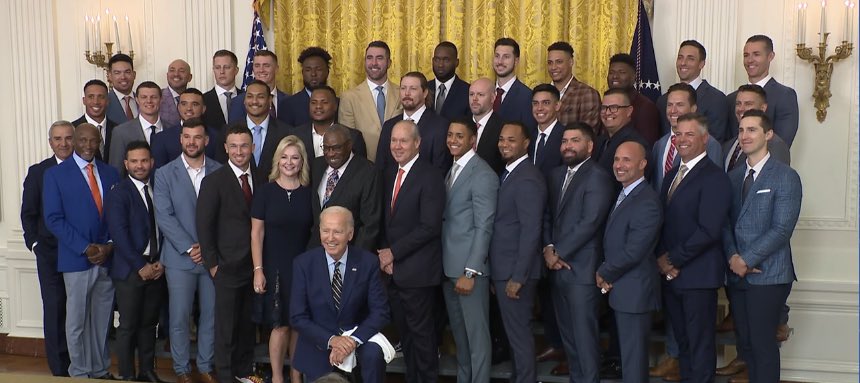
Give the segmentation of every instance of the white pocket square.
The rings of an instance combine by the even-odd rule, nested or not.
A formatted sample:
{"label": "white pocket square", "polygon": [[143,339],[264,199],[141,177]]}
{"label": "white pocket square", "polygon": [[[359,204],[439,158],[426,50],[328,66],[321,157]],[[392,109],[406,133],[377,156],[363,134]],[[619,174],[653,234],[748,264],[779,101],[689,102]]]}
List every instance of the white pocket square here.
{"label": "white pocket square", "polygon": [[763,190],[759,190],[755,193],[758,194],[767,193],[771,192],[771,189],[761,189]]}

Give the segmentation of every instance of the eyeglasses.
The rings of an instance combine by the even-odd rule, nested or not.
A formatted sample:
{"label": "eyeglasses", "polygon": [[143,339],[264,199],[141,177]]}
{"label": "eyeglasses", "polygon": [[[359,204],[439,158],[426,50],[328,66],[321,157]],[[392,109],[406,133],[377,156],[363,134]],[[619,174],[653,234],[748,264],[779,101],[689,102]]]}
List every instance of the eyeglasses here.
{"label": "eyeglasses", "polygon": [[604,112],[607,111],[610,113],[617,113],[620,108],[626,108],[632,106],[630,105],[600,105],[600,109],[599,107],[600,112]]}

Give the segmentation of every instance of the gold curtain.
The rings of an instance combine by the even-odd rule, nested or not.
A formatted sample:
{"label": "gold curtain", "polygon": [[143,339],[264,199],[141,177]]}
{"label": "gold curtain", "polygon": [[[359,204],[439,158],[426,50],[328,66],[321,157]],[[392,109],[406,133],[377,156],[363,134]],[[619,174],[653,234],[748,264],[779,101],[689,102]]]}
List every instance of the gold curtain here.
{"label": "gold curtain", "polygon": [[637,0],[595,1],[591,0],[274,0],[275,51],[280,60],[279,87],[293,91],[301,88],[301,69],[296,59],[304,47],[316,45],[327,49],[334,58],[328,83],[339,91],[351,88],[365,78],[363,63],[364,50],[368,42],[379,39],[387,42],[392,50],[392,65],[388,76],[397,82],[402,74],[417,69],[432,78],[431,60],[433,49],[439,41],[448,40],[458,45],[460,62],[457,73],[468,82],[482,76],[493,78],[492,62],[494,41],[501,36],[513,37],[520,44],[521,53],[518,77],[528,86],[550,81],[545,68],[546,46],[558,40],[569,41],[575,50],[575,74],[579,80],[591,85],[600,91],[605,90],[609,56],[615,53],[628,52],[636,22]]}

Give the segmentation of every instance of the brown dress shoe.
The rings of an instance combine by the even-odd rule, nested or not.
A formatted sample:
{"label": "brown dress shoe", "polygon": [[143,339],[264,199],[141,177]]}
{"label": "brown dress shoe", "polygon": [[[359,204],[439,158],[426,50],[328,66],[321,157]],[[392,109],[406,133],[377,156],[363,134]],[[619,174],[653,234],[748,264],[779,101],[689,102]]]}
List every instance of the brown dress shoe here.
{"label": "brown dress shoe", "polygon": [[194,381],[191,375],[189,374],[181,374],[177,376],[177,383],[194,383]]}
{"label": "brown dress shoe", "polygon": [[569,370],[569,366],[567,362],[563,361],[551,369],[550,374],[553,376],[565,376],[570,374]]}
{"label": "brown dress shoe", "polygon": [[750,382],[747,369],[744,369],[743,371],[731,376],[728,381],[728,383],[748,383]]}
{"label": "brown dress shoe", "polygon": [[793,329],[791,328],[786,324],[780,324],[777,329],[776,336],[776,340],[779,342],[784,342],[788,340],[790,336],[793,332]]}
{"label": "brown dress shoe", "polygon": [[717,325],[716,330],[716,332],[721,333],[726,332],[730,332],[734,331],[734,322],[733,318],[730,313]]}
{"label": "brown dress shoe", "polygon": [[548,347],[536,355],[536,361],[539,362],[549,361],[551,360],[560,361],[564,360],[564,354],[563,350],[552,348],[554,347]]}
{"label": "brown dress shoe", "polygon": [[736,358],[727,365],[716,369],[716,375],[721,376],[727,376],[734,375],[747,370],[746,362],[738,358]]}
{"label": "brown dress shoe", "polygon": [[671,372],[663,376],[663,380],[667,382],[681,382],[682,378],[679,371],[675,372]]}
{"label": "brown dress shoe", "polygon": [[672,372],[679,374],[679,360],[666,355],[666,357],[660,361],[657,365],[649,369],[649,373],[650,377],[664,377],[668,374]]}
{"label": "brown dress shoe", "polygon": [[215,376],[210,373],[199,373],[198,376],[198,382],[201,383],[218,383],[217,378],[216,380]]}

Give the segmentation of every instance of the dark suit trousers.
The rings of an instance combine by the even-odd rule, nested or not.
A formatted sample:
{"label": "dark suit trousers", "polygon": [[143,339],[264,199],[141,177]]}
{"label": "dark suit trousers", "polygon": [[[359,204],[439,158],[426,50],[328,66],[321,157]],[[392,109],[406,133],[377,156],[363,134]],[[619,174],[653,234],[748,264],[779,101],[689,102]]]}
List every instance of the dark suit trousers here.
{"label": "dark suit trousers", "polygon": [[652,313],[629,313],[621,312],[616,310],[614,313],[618,330],[618,337],[621,353],[623,383],[644,383],[649,382],[649,368],[648,339],[651,327],[651,319]]}
{"label": "dark suit trousers", "polygon": [[[548,276],[542,276],[537,285],[537,292],[540,308],[540,314],[544,329],[545,340],[555,349],[563,349],[563,343],[561,339],[560,331],[555,312],[555,304],[552,293],[550,277]],[[542,272],[546,273],[547,269]]]}
{"label": "dark suit trousers", "polygon": [[166,292],[166,285],[164,277],[151,281],[144,281],[137,272],[132,271],[125,280],[114,279],[114,286],[116,294],[116,301],[120,317],[120,325],[116,332],[116,351],[119,368],[119,374],[124,378],[135,378],[135,350],[137,350],[140,373],[154,370],[154,358],[156,334],[156,325],[158,321],[164,296]]}
{"label": "dark suit trousers", "polygon": [[680,372],[682,377],[682,381],[699,382],[713,382],[715,377],[716,354],[715,335],[715,323],[717,300],[717,289],[675,289],[668,283],[664,282],[662,288],[665,312],[667,313],[679,347]]}
{"label": "dark suit trousers", "polygon": [[736,333],[740,339],[748,340],[748,348],[742,356],[749,369],[750,382],[775,383],[779,381],[780,373],[780,362],[779,345],[775,338],[776,330],[779,324],[781,313],[791,289],[792,284],[762,285],[754,285],[747,283],[745,279],[734,286],[732,293],[732,314],[734,318]]}
{"label": "dark suit trousers", "polygon": [[559,328],[562,343],[566,354],[572,381],[599,383],[600,350],[599,339],[598,313],[601,295],[597,287],[593,284],[577,284],[573,282],[573,275],[570,270],[550,271],[555,311],[558,323],[562,324]]}
{"label": "dark suit trousers", "polygon": [[537,381],[536,374],[535,347],[531,321],[537,287],[538,279],[530,279],[523,284],[518,293],[519,299],[509,299],[505,293],[506,280],[497,280],[493,281],[505,331],[509,340],[512,356],[512,376],[510,381],[514,383],[532,383]]}
{"label": "dark suit trousers", "polygon": [[65,323],[66,303],[66,295],[65,286],[62,274],[57,271],[57,250],[38,243],[34,249],[36,255],[37,269],[41,293],[43,309],[43,326],[45,341],[45,349],[47,361],[52,374],[56,376],[68,376],[68,371],[70,359],[66,343]]}
{"label": "dark suit trousers", "polygon": [[217,377],[220,382],[232,382],[235,377],[245,377],[251,375],[253,371],[253,356],[255,341],[255,328],[251,319],[253,294],[251,279],[237,285],[232,279],[229,284],[222,280],[224,271],[219,270],[214,278],[215,296],[215,366],[217,373]]}
{"label": "dark suit trousers", "polygon": [[438,300],[439,286],[435,286],[419,288],[405,288],[396,286],[393,282],[389,284],[388,291],[393,321],[399,333],[404,357],[407,369],[406,374],[406,381],[412,383],[421,383],[436,382],[438,378],[438,348],[436,330],[436,313],[442,307],[436,307]]}

